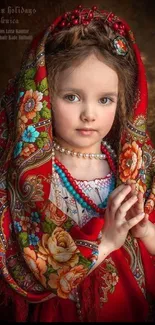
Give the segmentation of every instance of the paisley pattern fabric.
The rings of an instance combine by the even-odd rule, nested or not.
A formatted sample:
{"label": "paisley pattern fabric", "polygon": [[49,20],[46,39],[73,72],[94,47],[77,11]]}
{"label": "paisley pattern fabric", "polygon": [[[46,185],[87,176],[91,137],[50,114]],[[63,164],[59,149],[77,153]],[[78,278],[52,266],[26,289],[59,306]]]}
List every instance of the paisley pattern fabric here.
{"label": "paisley pattern fabric", "polygon": [[[52,192],[52,117],[45,58],[45,45],[54,30],[62,17],[60,15],[49,27],[34,38],[24,55],[20,71],[13,80],[9,80],[7,88],[1,98],[0,113],[0,253],[1,292],[11,297],[15,305],[16,320],[26,320],[27,314],[25,302],[42,303],[37,305],[33,320],[54,321],[64,320],[77,321],[78,317],[75,304],[72,299],[69,299],[78,286],[82,306],[80,312],[86,321],[110,320],[135,320],[139,319],[145,320],[148,316],[148,302],[155,295],[154,264],[153,259],[148,253],[140,241],[135,241],[131,238],[132,245],[127,244],[119,250],[112,253],[90,276],[86,276],[97,259],[98,247],[98,236],[104,224],[104,216],[95,216],[85,223],[80,225],[72,216],[68,214],[51,200]],[[122,132],[118,157],[118,172],[116,177],[117,185],[130,179],[144,193],[145,203],[145,210],[150,216],[150,221],[155,222],[154,206],[155,202],[155,182],[154,173],[155,161],[154,150],[146,126],[147,102],[147,87],[144,69],[137,46],[129,26],[124,22],[128,37],[132,40],[138,66],[138,86],[133,113],[129,117],[126,126]],[[119,308],[123,300],[124,310]],[[110,307],[114,306],[109,317]],[[66,314],[66,307],[71,312]]]}

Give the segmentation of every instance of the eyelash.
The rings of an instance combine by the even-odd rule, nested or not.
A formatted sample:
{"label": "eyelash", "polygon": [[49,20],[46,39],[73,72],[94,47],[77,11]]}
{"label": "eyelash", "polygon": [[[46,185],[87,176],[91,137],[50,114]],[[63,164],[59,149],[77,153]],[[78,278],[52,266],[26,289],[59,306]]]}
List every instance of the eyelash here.
{"label": "eyelash", "polygon": [[[110,102],[114,102],[114,100],[112,98],[104,97],[101,99],[106,99],[110,101]],[[78,97],[76,95],[68,94],[69,95],[65,95],[64,98],[66,99],[71,96]],[[104,103],[102,104],[104,105],[108,104],[106,103],[108,102]],[[75,101],[71,101],[69,102],[73,102]]]}

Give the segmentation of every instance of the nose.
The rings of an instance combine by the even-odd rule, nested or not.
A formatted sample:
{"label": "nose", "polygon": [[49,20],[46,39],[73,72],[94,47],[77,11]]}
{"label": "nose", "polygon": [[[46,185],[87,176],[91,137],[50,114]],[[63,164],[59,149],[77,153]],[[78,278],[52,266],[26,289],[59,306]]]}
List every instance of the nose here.
{"label": "nose", "polygon": [[94,110],[92,106],[93,105],[88,105],[86,104],[81,113],[80,117],[83,122],[92,122],[96,120],[96,115]]}

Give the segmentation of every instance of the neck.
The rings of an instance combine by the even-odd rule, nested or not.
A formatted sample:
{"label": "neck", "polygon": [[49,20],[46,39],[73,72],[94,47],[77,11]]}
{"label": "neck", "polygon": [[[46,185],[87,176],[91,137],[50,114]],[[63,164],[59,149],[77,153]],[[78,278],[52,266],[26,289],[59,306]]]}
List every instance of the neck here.
{"label": "neck", "polygon": [[102,163],[104,161],[93,159],[87,159],[74,157],[55,151],[55,157],[63,164],[68,168],[86,168],[98,168],[96,167]]}
{"label": "neck", "polygon": [[101,151],[101,141],[98,142],[93,145],[85,147],[75,147],[74,145],[70,144],[69,144],[63,139],[59,137],[55,137],[54,140],[56,143],[57,144],[66,149],[72,151],[82,153],[86,153],[99,154],[103,153]]}
{"label": "neck", "polygon": [[[66,167],[71,168],[71,167],[76,169],[77,168],[97,168],[101,163],[101,161],[102,160],[93,158],[93,159],[81,157],[74,156],[70,155],[66,155],[66,154],[59,151],[55,150],[55,156],[60,162],[66,166]],[[86,147],[82,148],[83,147],[77,148],[79,147],[74,147],[69,144],[59,137],[58,137],[54,139],[56,143],[57,144],[69,151],[84,154],[102,154],[101,149],[101,142],[99,142],[93,146]]]}

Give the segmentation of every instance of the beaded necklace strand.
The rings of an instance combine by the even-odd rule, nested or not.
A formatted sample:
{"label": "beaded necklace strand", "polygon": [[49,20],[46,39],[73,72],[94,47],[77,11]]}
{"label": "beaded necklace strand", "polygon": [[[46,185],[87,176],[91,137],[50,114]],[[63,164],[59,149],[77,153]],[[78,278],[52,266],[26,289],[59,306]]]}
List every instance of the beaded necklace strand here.
{"label": "beaded necklace strand", "polygon": [[[103,202],[101,204],[97,205],[82,191],[74,179],[71,175],[66,167],[56,158],[55,157],[54,146],[52,149],[52,164],[53,174],[57,173],[68,191],[80,205],[88,210],[92,209],[96,211],[97,213],[102,214],[105,212],[106,203],[108,198]],[[104,142],[104,146],[102,142],[101,145],[101,150],[104,155],[105,155],[113,174],[111,179],[109,191],[109,195],[111,191],[115,188],[115,179],[116,169],[115,165],[114,160],[111,156],[115,156],[112,149],[111,148],[106,142]]]}

